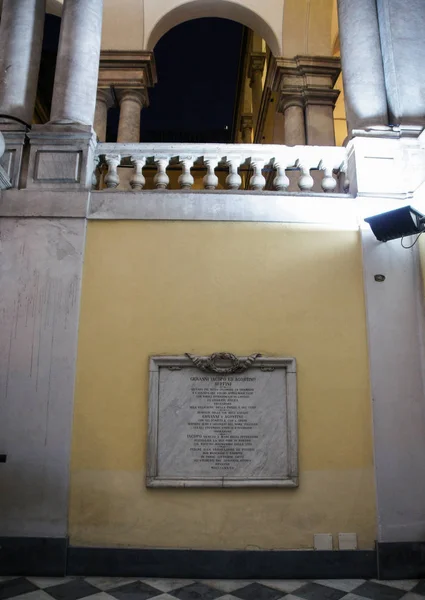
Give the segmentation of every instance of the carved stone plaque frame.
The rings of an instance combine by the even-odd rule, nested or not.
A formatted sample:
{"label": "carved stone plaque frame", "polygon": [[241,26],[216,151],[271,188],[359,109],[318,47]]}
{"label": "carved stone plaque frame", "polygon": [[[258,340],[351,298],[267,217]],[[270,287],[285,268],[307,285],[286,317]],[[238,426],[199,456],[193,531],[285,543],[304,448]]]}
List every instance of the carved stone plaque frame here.
{"label": "carved stone plaque frame", "polygon": [[294,358],[266,357],[259,355],[238,358],[230,354],[217,353],[210,357],[178,356],[154,356],[150,358],[148,454],[146,487],[298,487],[297,393],[296,388],[296,362]]}

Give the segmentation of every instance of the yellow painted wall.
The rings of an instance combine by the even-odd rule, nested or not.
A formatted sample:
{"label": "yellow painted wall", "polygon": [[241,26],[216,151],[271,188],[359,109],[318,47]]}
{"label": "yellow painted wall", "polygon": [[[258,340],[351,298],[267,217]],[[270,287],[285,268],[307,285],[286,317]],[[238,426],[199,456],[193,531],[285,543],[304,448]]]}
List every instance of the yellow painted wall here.
{"label": "yellow painted wall", "polygon": [[[147,222],[89,222],[83,282],[71,470],[70,543],[83,545],[227,549],[260,548],[311,548],[314,532],[358,532],[360,547],[371,548],[375,537],[375,503],[363,288],[359,237],[356,231],[331,231],[326,228],[262,223]],[[211,353],[224,350],[243,355],[254,352],[296,357],[298,363],[300,488],[296,489],[145,489],[144,484],[146,456],[148,357],[153,354]]]}

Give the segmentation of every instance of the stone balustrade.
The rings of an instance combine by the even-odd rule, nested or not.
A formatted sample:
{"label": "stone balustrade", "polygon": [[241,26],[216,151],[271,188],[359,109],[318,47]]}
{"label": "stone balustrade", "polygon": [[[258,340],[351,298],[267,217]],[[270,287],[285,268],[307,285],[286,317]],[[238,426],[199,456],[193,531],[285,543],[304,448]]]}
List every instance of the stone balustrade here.
{"label": "stone balustrade", "polygon": [[[166,168],[178,165],[182,172],[178,178],[178,184],[181,189],[187,190],[191,189],[195,181],[191,171],[192,167],[204,169],[203,188],[209,190],[215,190],[220,186],[216,171],[226,169],[225,188],[237,191],[243,184],[240,170],[247,174],[245,187],[259,192],[265,188],[280,191],[293,190],[294,180],[302,193],[317,191],[318,185],[326,193],[348,191],[348,181],[341,174],[346,173],[347,156],[345,148],[339,147],[307,146],[296,146],[236,144],[217,145],[213,144],[168,144],[164,143],[120,144],[98,143],[96,150],[96,172],[104,166],[107,171],[100,186],[96,178],[96,187],[112,190],[126,185],[120,179],[120,166],[132,167],[132,175],[129,181],[131,188],[136,191],[144,190],[146,179],[143,173],[144,167],[157,169],[153,180],[154,188],[165,190],[170,187],[170,179]],[[316,171],[317,175],[313,177],[311,171]]]}

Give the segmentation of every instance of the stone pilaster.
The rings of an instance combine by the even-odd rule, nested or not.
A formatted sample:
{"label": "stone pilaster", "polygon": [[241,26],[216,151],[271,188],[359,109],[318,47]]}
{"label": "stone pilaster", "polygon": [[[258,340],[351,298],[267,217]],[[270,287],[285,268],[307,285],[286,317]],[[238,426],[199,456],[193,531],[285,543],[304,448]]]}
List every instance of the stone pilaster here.
{"label": "stone pilaster", "polygon": [[289,145],[303,144],[314,145],[335,145],[333,110],[340,91],[333,89],[340,73],[340,64],[339,59],[330,57],[318,57],[298,56],[293,59],[277,58],[273,67],[274,73],[272,89],[280,93],[278,110],[285,114],[285,143]]}

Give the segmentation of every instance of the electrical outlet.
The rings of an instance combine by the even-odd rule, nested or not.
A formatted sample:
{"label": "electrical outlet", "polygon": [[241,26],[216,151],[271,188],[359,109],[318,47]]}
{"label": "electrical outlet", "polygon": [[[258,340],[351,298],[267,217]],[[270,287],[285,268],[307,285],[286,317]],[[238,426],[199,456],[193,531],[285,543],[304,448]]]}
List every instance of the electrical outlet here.
{"label": "electrical outlet", "polygon": [[357,550],[358,546],[357,541],[357,533],[339,533],[338,538],[339,550]]}
{"label": "electrical outlet", "polygon": [[332,550],[333,548],[333,541],[332,534],[328,533],[321,533],[319,534],[314,534],[314,549],[317,550]]}

